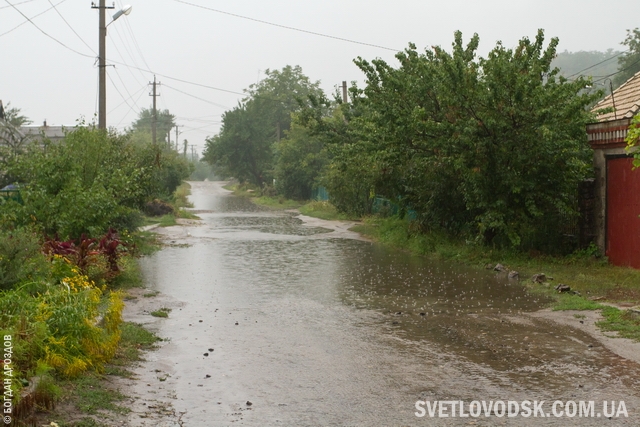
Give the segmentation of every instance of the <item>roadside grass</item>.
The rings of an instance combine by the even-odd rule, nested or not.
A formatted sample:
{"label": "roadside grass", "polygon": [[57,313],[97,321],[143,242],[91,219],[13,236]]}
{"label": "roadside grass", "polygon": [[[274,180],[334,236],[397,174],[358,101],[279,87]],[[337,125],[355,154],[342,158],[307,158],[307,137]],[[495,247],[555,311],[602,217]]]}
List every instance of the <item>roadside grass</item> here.
{"label": "roadside grass", "polygon": [[160,227],[167,227],[177,225],[176,219],[176,215],[174,214],[167,214],[158,218],[160,222],[158,222]]}
{"label": "roadside grass", "polygon": [[[128,369],[133,363],[142,360],[142,351],[153,350],[161,339],[138,324],[126,322],[120,325],[121,337],[119,345],[114,357],[105,367],[103,374],[88,371],[78,378],[66,380],[62,383],[68,402],[83,414],[100,417],[102,410],[117,414],[127,414],[131,410],[121,403],[128,398],[118,391],[107,386],[108,376],[118,376],[126,378],[134,378],[134,374]],[[59,426],[80,427],[103,426],[92,417],[86,417],[72,423],[61,421]],[[66,414],[59,414],[62,418]]]}
{"label": "roadside grass", "polygon": [[360,219],[338,212],[334,205],[327,201],[310,201],[298,209],[304,215],[327,220],[355,220]]}
{"label": "roadside grass", "polygon": [[150,313],[150,315],[154,316],[155,317],[167,318],[169,314],[172,311],[170,310],[172,309],[163,307]]}
{"label": "roadside grass", "polygon": [[113,369],[118,368],[123,368],[130,365],[131,363],[143,360],[141,356],[143,351],[148,351],[156,348],[158,342],[163,340],[137,323],[125,322],[120,326],[121,336],[120,343],[115,356],[111,361],[109,366]]}
{"label": "roadside grass", "polygon": [[617,336],[632,339],[636,341],[640,341],[640,314],[629,310],[621,310],[614,307],[606,306],[602,308],[603,320],[596,323],[596,325],[605,331],[613,332],[617,332]]}
{"label": "roadside grass", "polygon": [[176,209],[187,208],[193,208],[193,203],[189,202],[188,197],[191,193],[191,187],[189,183],[184,180],[176,189],[173,195],[173,205]]}
{"label": "roadside grass", "polygon": [[72,392],[72,397],[75,401],[75,406],[83,413],[94,415],[103,410],[110,411],[119,414],[125,414],[131,411],[128,407],[117,404],[127,397],[116,390],[112,390],[104,386],[101,381],[105,378],[101,375],[93,372],[89,372],[72,381],[70,385]]}
{"label": "roadside grass", "polygon": [[258,205],[266,207],[272,209],[292,209],[299,208],[303,203],[295,200],[287,199],[281,196],[277,196],[273,197],[269,196],[259,196],[257,197],[251,197],[252,201]]}
{"label": "roadside grass", "polygon": [[126,289],[143,287],[143,283],[140,268],[137,259],[131,256],[125,256],[120,259],[121,270],[120,274],[113,279],[110,287],[115,290],[126,290]]}
{"label": "roadside grass", "polygon": [[159,293],[159,291],[152,291],[144,294],[143,295],[144,298],[149,298],[157,296]]}
{"label": "roadside grass", "polygon": [[149,231],[137,231],[131,234],[130,242],[131,250],[134,256],[142,256],[151,255],[161,249],[162,245],[156,233]]}

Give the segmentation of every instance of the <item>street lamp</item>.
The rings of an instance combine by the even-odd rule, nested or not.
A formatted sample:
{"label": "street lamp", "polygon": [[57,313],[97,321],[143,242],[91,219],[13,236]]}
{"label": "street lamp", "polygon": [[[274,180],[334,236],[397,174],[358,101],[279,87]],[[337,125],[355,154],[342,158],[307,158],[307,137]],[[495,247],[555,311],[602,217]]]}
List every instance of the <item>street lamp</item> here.
{"label": "street lamp", "polygon": [[106,24],[106,9],[115,9],[115,5],[110,6],[106,6],[105,1],[107,0],[100,0],[98,5],[92,2],[92,9],[99,9],[99,66],[99,96],[98,129],[106,129],[106,27],[123,15],[127,15],[131,12],[132,6],[128,5],[124,7],[113,15],[112,20],[109,24]]}

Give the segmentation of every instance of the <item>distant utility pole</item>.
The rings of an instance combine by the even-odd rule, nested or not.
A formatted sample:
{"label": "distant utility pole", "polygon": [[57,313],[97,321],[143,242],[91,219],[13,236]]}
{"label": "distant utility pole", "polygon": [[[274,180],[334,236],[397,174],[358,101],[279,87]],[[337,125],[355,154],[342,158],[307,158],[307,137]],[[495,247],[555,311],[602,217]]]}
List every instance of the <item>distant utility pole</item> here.
{"label": "distant utility pole", "polygon": [[178,137],[179,139],[179,129],[180,125],[176,125],[175,128],[176,139],[175,137],[176,144],[176,152],[180,151],[179,150],[179,145],[178,147],[179,142]]}
{"label": "distant utility pole", "polygon": [[186,139],[184,139],[183,144],[184,144],[183,149],[183,155],[186,160],[187,157],[187,152],[188,140]]}
{"label": "distant utility pole", "polygon": [[190,147],[191,145],[191,161],[194,161],[195,163],[195,145],[191,144]]}
{"label": "distant utility pole", "polygon": [[153,97],[152,118],[152,141],[155,147],[157,143],[157,118],[156,101],[156,97],[160,95],[157,94],[157,85],[161,84],[156,82],[156,77],[154,74],[154,80],[148,84],[152,85],[152,94],[149,95]]}
{"label": "distant utility pole", "polygon": [[342,87],[343,103],[348,103],[347,84],[346,80],[342,82]]}

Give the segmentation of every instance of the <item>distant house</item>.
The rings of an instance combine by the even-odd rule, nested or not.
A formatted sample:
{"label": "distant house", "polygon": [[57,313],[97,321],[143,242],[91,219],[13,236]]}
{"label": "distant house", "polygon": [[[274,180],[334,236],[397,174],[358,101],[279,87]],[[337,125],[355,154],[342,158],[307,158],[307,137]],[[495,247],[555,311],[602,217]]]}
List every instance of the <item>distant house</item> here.
{"label": "distant house", "polygon": [[594,150],[595,184],[595,241],[600,250],[608,256],[613,265],[628,266],[640,269],[640,169],[633,170],[633,159],[625,149],[626,145],[625,141],[632,117],[640,112],[640,73],[638,73],[593,107],[593,111],[610,108],[611,112],[598,116],[598,121],[587,125],[588,140]]}
{"label": "distant house", "polygon": [[58,142],[65,138],[64,126],[49,126],[45,120],[42,126],[22,126],[19,128],[21,133],[25,135],[29,141],[37,141],[42,142],[45,138],[53,142]]}

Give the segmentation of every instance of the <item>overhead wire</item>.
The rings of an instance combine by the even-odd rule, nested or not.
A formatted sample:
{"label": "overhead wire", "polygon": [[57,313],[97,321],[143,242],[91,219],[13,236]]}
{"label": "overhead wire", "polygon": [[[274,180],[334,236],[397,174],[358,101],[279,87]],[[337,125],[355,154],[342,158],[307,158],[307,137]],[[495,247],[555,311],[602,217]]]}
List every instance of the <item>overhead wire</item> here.
{"label": "overhead wire", "polygon": [[625,53],[629,52],[629,50],[625,51],[621,51],[614,55],[588,67],[573,74],[567,77],[569,79],[576,76],[581,74],[581,73],[611,60]]}
{"label": "overhead wire", "polygon": [[[118,46],[120,44],[118,43],[113,43],[113,47],[114,47],[117,53],[122,60],[122,61],[126,61],[125,57],[124,56],[121,52]],[[128,67],[126,67],[128,72],[129,72],[134,80],[138,83],[140,83],[139,77],[133,72],[132,68]],[[146,84],[146,77],[142,74],[141,70],[140,73],[143,79],[142,81]],[[117,62],[111,59],[108,61],[113,62]],[[125,48],[126,50],[126,45]],[[135,59],[134,62],[135,64]]]}
{"label": "overhead wire", "polygon": [[[15,3],[17,4],[12,4],[7,1],[7,3],[10,5],[1,7],[4,8],[12,7],[22,14],[22,16],[26,18],[26,20],[14,27],[8,30],[3,33],[0,33],[0,37],[10,33],[30,21],[30,19],[33,19],[55,8],[55,6],[53,6],[33,16],[29,19],[16,8],[14,7],[21,4],[25,3],[27,2]],[[67,0],[61,0],[60,2],[56,4],[56,6],[66,1]]]}
{"label": "overhead wire", "polygon": [[[128,89],[117,68],[115,67],[114,66],[114,70],[124,89],[127,93],[128,96],[130,97],[125,99],[129,99],[132,97],[131,94]],[[140,107],[136,105],[136,108],[137,106],[139,111]]]}
{"label": "overhead wire", "polygon": [[[120,41],[120,43],[115,43],[114,44],[118,53],[123,61],[127,61],[124,55],[120,51],[117,47],[120,44],[121,44],[136,67],[139,67],[139,65],[131,51],[129,47],[131,45],[128,39],[122,35],[118,26],[114,27],[116,35]],[[144,75],[140,69],[138,69],[142,78],[142,81],[147,81],[148,77]],[[131,75],[135,74],[130,69]]]}
{"label": "overhead wire", "polygon": [[[140,47],[138,43],[132,28],[129,22],[129,20],[125,20],[125,25],[130,35],[134,45],[143,62],[149,70],[151,68],[147,62],[142,49]],[[122,8],[122,1],[118,0],[118,4],[119,2]]]}
{"label": "overhead wire", "polygon": [[[114,111],[121,106],[127,101],[140,93],[142,93],[145,88],[146,90],[147,84],[145,84],[142,86],[137,90],[126,100],[122,102],[107,112],[110,113]],[[140,94],[136,100],[136,104],[139,99],[141,95]]]}
{"label": "overhead wire", "polygon": [[[110,75],[107,74],[107,76],[111,83],[113,87],[123,100],[127,100],[129,98],[125,98],[118,88],[118,87]],[[129,107],[129,111],[127,113],[133,109],[133,106],[130,105],[128,101],[125,101],[128,107]]]}
{"label": "overhead wire", "polygon": [[[34,1],[35,0],[27,0],[17,3],[14,4],[15,6],[27,3]],[[7,8],[12,6],[9,5],[7,6],[0,6],[0,10],[1,9]]]}
{"label": "overhead wire", "polygon": [[398,52],[400,50],[369,43],[357,41],[341,37],[334,36],[317,32],[302,29],[275,23],[237,14],[228,12],[197,4],[188,2],[183,0],[174,0],[176,2],[222,14],[268,25],[285,29],[327,38],[355,44],[378,48],[381,49]]}
{"label": "overhead wire", "polygon": [[640,63],[640,54],[638,58],[638,59],[628,66],[622,69],[621,69],[614,73],[604,76],[600,76],[598,77],[603,77],[596,80],[594,80],[594,83],[600,82],[605,80],[616,75],[628,70],[629,69],[633,67],[637,64]]}
{"label": "overhead wire", "polygon": [[[62,46],[67,49],[79,55],[90,58],[94,58],[94,56],[85,54],[78,51],[68,46],[43,30],[21,11],[14,5],[7,0],[4,0],[19,13],[30,23],[46,36]],[[62,0],[59,4],[66,0]]]}
{"label": "overhead wire", "polygon": [[97,54],[93,48],[83,39],[69,23],[64,17],[58,9],[53,3],[51,0],[48,0],[49,4],[53,7],[56,12],[65,23],[71,30],[89,49],[91,51],[95,54]]}
{"label": "overhead wire", "polygon": [[163,86],[170,89],[178,92],[193,98],[201,101],[218,107],[224,109],[229,109],[229,107],[216,103],[189,93],[183,91],[179,89],[173,87],[164,83]]}

